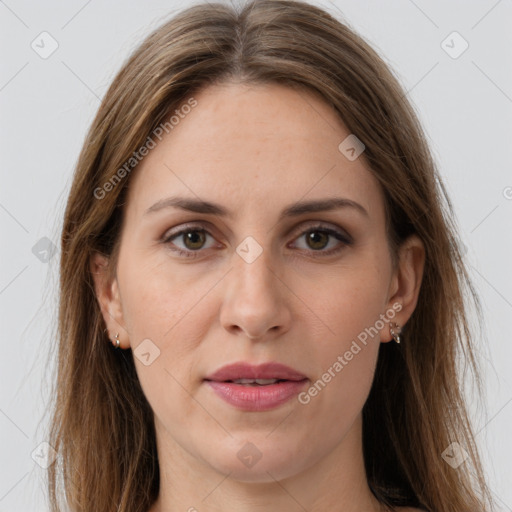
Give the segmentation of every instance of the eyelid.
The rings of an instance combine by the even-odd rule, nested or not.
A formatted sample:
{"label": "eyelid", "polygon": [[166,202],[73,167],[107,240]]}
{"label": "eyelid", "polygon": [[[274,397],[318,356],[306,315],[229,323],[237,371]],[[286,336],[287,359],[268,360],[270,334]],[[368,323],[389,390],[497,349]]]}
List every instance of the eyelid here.
{"label": "eyelid", "polygon": [[[344,238],[346,243],[353,243],[353,238],[346,230],[335,224],[328,222],[317,220],[309,220],[301,223],[301,226],[290,233],[296,237],[302,235],[310,231],[319,230],[319,231],[323,230],[331,233],[335,233],[340,236]],[[304,227],[303,223],[308,223],[308,225]]]}

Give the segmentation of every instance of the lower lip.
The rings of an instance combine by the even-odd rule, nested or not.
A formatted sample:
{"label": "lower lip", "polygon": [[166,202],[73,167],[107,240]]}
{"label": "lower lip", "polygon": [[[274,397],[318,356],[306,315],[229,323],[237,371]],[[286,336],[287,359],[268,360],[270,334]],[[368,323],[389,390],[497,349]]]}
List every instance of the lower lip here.
{"label": "lower lip", "polygon": [[219,396],[228,403],[242,410],[251,411],[264,411],[273,409],[285,403],[298,394],[305,386],[307,379],[300,381],[284,381],[280,383],[262,386],[248,386],[229,382],[205,381],[215,392]]}

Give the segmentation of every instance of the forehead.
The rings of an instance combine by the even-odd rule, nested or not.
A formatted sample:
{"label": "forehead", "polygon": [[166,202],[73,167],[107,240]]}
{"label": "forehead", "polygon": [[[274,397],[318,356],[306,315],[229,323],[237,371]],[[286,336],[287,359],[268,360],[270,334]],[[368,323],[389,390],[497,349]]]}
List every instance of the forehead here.
{"label": "forehead", "polygon": [[370,212],[383,213],[383,199],[378,183],[365,166],[363,158],[350,161],[339,149],[340,143],[351,135],[337,114],[324,102],[315,95],[276,84],[252,85],[230,83],[207,87],[192,96],[197,103],[195,107],[182,112],[172,130],[164,136],[140,163],[131,179],[128,201],[130,209],[139,216],[156,201],[168,195],[186,195],[225,204],[227,208],[239,212],[295,202],[304,197],[312,199],[336,195],[342,195],[359,202]]}

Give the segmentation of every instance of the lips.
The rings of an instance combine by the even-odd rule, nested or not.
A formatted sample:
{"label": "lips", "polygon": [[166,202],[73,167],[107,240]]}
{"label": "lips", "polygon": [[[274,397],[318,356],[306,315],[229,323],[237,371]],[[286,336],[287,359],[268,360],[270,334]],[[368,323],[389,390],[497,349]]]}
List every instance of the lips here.
{"label": "lips", "polygon": [[266,363],[256,366],[245,363],[236,363],[224,367],[205,378],[205,383],[213,390],[215,394],[227,403],[236,408],[244,411],[261,412],[274,409],[288,402],[302,390],[306,385],[308,378],[298,371],[279,363]]}
{"label": "lips", "polygon": [[248,384],[253,383],[260,385],[271,384],[275,381],[301,381],[307,378],[306,376],[292,368],[276,362],[271,362],[258,365],[253,365],[246,363],[236,363],[225,366],[205,378],[205,380],[219,382],[235,382]]}

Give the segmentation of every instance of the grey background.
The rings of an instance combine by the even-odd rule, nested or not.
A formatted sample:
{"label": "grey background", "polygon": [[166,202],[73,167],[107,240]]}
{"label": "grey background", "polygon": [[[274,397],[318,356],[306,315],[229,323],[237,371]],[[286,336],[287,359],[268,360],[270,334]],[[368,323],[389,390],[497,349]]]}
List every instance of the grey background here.
{"label": "grey background", "polygon": [[[44,471],[30,456],[45,438],[45,424],[42,419],[49,390],[51,365],[45,366],[56,317],[59,231],[72,172],[88,127],[109,84],[126,57],[149,31],[190,2],[156,1],[59,1],[35,2],[8,0],[0,2],[1,59],[0,64],[0,130],[1,150],[0,221],[1,235],[0,298],[1,332],[0,383],[0,511],[45,511]],[[510,319],[512,315],[512,171],[512,68],[512,2],[508,0],[457,1],[391,0],[316,2],[345,20],[374,46],[396,72],[420,116],[436,160],[452,198],[475,285],[481,295],[485,314],[485,337],[478,348],[487,392],[487,409],[481,408],[467,391],[473,419],[491,486],[503,510],[512,512],[511,464],[512,384],[509,367],[512,355]],[[440,44],[455,30],[469,43],[469,48],[456,59],[449,56]],[[58,49],[45,60],[31,48],[31,43],[43,45],[38,35],[45,30],[58,42]],[[448,39],[453,52],[461,48],[460,41]],[[45,252],[50,242],[56,245],[56,253]]]}

